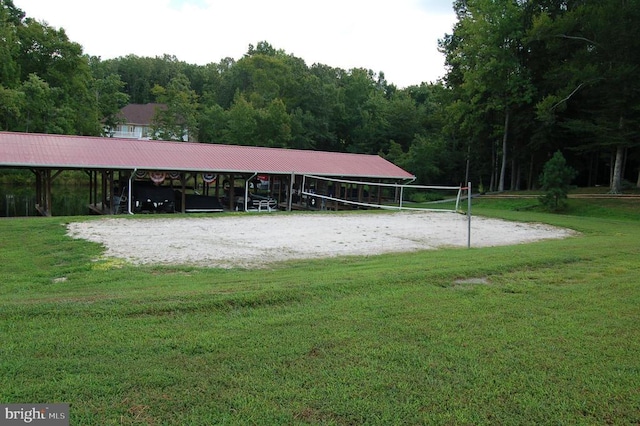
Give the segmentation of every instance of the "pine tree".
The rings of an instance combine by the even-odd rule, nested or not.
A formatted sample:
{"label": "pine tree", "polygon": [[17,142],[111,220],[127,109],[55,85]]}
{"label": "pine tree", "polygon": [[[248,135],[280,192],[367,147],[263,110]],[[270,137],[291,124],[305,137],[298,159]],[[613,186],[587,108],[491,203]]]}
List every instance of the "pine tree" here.
{"label": "pine tree", "polygon": [[540,197],[541,204],[551,211],[559,211],[566,207],[567,194],[570,188],[570,184],[572,180],[577,174],[575,170],[567,165],[564,157],[560,151],[557,151],[550,160],[545,163],[540,179],[541,187],[546,193]]}

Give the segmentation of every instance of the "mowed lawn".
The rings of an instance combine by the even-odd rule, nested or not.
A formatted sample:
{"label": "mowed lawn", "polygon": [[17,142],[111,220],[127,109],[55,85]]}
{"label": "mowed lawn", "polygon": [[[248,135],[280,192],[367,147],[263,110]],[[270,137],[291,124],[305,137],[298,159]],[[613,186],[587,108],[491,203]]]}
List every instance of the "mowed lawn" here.
{"label": "mowed lawn", "polygon": [[575,229],[580,235],[567,239],[506,247],[438,250],[404,254],[314,260],[281,264],[265,270],[226,270],[186,267],[140,267],[101,257],[101,246],[65,237],[66,222],[91,218],[33,218],[0,220],[0,403],[70,403],[71,425],[325,424],[329,425],[456,424],[640,424],[640,202],[635,200],[572,200],[567,215],[535,213],[535,200],[480,200],[473,203],[476,213],[513,220],[542,222]]}

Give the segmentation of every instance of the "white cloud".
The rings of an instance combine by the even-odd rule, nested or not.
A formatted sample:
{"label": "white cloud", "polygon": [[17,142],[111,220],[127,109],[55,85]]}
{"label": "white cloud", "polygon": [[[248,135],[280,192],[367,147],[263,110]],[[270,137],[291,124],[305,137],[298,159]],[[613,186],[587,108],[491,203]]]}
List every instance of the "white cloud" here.
{"label": "white cloud", "polygon": [[175,55],[179,60],[196,64],[217,62],[226,57],[240,59],[250,45],[266,40],[274,47],[301,58],[309,65],[316,63],[347,69],[358,67],[384,73],[388,81],[401,87],[426,81],[433,81],[444,75],[443,57],[437,50],[437,40],[452,29],[455,19],[451,6],[452,0],[331,0],[315,1],[289,0],[113,0],[100,2],[81,0],[14,0],[14,4],[29,16],[44,21],[56,28],[64,28],[70,39],[82,45],[85,53],[108,59],[131,54],[147,56]]}

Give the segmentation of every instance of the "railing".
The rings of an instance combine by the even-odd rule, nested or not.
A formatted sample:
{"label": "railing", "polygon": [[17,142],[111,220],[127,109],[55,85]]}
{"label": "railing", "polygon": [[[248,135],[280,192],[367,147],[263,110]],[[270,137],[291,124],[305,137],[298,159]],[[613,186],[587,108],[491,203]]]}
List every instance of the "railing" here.
{"label": "railing", "polygon": [[122,138],[139,139],[143,139],[142,131],[134,132],[115,131],[113,134],[114,139],[115,138]]}

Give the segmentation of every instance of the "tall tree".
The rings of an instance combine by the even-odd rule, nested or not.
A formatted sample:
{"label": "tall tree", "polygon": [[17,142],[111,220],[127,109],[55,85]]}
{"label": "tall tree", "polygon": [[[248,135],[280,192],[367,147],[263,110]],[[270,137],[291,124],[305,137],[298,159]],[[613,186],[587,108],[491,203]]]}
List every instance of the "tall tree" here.
{"label": "tall tree", "polygon": [[363,152],[369,143],[377,148],[368,153],[374,153],[387,144],[381,142],[376,130],[376,125],[385,126],[384,114],[382,110],[385,101],[381,98],[376,76],[372,71],[360,68],[356,68],[340,74],[338,78],[338,92],[335,118],[337,122],[336,130],[338,139],[341,143],[341,149],[353,152]]}
{"label": "tall tree", "polygon": [[257,131],[260,139],[260,145],[263,146],[284,148],[288,147],[291,139],[291,116],[287,114],[284,102],[280,99],[275,99],[266,107],[259,110],[258,119],[258,127]]}
{"label": "tall tree", "polygon": [[28,80],[23,83],[21,90],[29,101],[24,104],[22,125],[14,130],[38,133],[62,133],[55,128],[59,126],[63,128],[67,126],[61,124],[55,125],[54,122],[59,120],[55,113],[56,107],[53,93],[50,85],[35,74],[31,74]]}
{"label": "tall tree", "polygon": [[260,141],[257,131],[258,127],[258,113],[250,102],[248,102],[242,94],[238,93],[235,101],[231,107],[227,112],[227,127],[224,132],[224,141],[229,144],[236,145],[249,145],[260,146]]}
{"label": "tall tree", "polygon": [[23,92],[19,90],[20,80],[19,66],[16,60],[19,50],[19,41],[16,34],[16,30],[24,17],[24,12],[15,7],[12,0],[0,0],[0,40],[3,40],[0,44],[0,128],[3,130],[14,130],[16,127],[24,106],[25,97]]}
{"label": "tall tree", "polygon": [[198,103],[197,96],[194,91],[190,88],[190,83],[184,74],[180,74],[171,80],[167,88],[157,85],[151,90],[159,103],[166,105],[166,108],[157,109],[152,121],[151,128],[155,138],[162,140],[182,141],[187,140],[193,141],[198,135],[197,121],[198,113]]}
{"label": "tall tree", "polygon": [[214,103],[210,105],[203,105],[198,123],[199,134],[198,141],[206,143],[222,143],[224,140],[224,134],[228,126],[227,123],[227,117],[224,109],[219,105]]}
{"label": "tall tree", "polygon": [[106,136],[112,136],[111,132],[120,124],[124,123],[124,119],[120,116],[120,110],[129,103],[129,97],[126,93],[122,92],[124,85],[120,78],[117,74],[110,74],[104,78],[95,80],[93,86],[101,117]]}
{"label": "tall tree", "polygon": [[28,81],[35,74],[51,88],[52,100],[56,109],[54,115],[59,124],[63,120],[71,122],[64,125],[55,125],[56,133],[60,132],[84,135],[99,135],[101,131],[98,109],[95,98],[90,91],[92,76],[88,59],[82,52],[82,47],[77,43],[69,41],[64,29],[56,29],[30,18],[25,18],[23,24],[17,28],[17,34],[20,39],[20,48],[17,59],[20,68],[22,81]]}
{"label": "tall tree", "polygon": [[18,124],[25,109],[26,99],[25,93],[19,89],[14,89],[6,88],[0,85],[0,128],[6,131],[18,129]]}
{"label": "tall tree", "polygon": [[20,71],[19,66],[16,60],[18,55],[20,45],[16,32],[17,27],[21,25],[21,22],[24,17],[24,12],[16,8],[11,0],[0,0],[0,40],[3,40],[0,44],[0,85],[10,89],[16,88],[20,81]]}
{"label": "tall tree", "polygon": [[512,116],[519,106],[531,102],[534,89],[531,83],[528,71],[523,64],[523,57],[526,52],[522,41],[526,28],[523,11],[520,2],[513,0],[457,0],[454,6],[459,20],[452,34],[441,41],[441,49],[446,55],[446,61],[450,68],[450,81],[458,87],[462,101],[469,104],[476,110],[482,111],[492,120],[496,136],[500,135],[501,163],[498,186],[499,191],[504,191],[512,121]]}
{"label": "tall tree", "polygon": [[604,150],[612,153],[610,189],[614,194],[620,192],[626,150],[640,148],[640,112],[637,106],[640,87],[637,75],[640,58],[640,2],[636,0],[603,0],[598,2],[577,1],[569,3],[560,13],[544,10],[537,18],[531,33],[532,40],[542,42],[548,56],[562,58],[550,64],[546,76],[550,84],[546,95],[538,105],[538,112],[541,119],[557,123],[578,140],[575,148],[586,153],[596,150]]}

